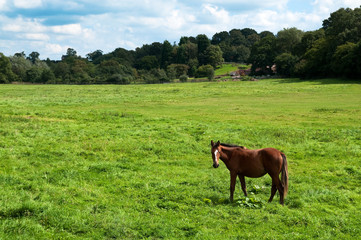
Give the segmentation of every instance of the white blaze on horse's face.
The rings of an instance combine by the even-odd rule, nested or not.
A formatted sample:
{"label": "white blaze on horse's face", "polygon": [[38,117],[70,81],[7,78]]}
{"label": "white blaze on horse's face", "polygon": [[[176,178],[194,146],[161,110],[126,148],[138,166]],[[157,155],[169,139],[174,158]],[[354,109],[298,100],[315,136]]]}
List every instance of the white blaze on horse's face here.
{"label": "white blaze on horse's face", "polygon": [[219,152],[217,148],[213,153],[214,154],[213,159],[213,167],[216,168],[219,166]]}

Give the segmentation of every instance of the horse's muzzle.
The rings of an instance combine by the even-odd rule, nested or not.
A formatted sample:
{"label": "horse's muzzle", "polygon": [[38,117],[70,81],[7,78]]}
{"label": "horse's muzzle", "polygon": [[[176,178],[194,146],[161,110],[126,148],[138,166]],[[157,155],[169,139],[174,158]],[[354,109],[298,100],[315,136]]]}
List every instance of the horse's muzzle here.
{"label": "horse's muzzle", "polygon": [[213,164],[214,169],[215,168],[218,168],[219,166],[219,164]]}

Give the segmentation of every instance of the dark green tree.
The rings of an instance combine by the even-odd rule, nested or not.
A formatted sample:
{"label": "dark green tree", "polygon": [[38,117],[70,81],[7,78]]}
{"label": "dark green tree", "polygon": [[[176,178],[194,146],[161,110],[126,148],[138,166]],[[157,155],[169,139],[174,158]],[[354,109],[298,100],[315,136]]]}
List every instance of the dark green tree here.
{"label": "dark green tree", "polygon": [[99,64],[101,59],[103,55],[103,51],[101,50],[97,50],[91,53],[88,53],[86,56],[88,60],[92,62],[94,64]]}
{"label": "dark green tree", "polygon": [[222,43],[223,42],[229,42],[230,40],[230,34],[226,31],[222,31],[222,32],[214,34],[211,41],[211,44],[216,45],[218,45]]}
{"label": "dark green tree", "polygon": [[277,35],[276,47],[280,52],[285,53],[285,52],[294,54],[295,47],[300,43],[302,38],[304,34],[304,32],[298,29],[293,27],[293,28],[284,29],[278,32]]}
{"label": "dark green tree", "polygon": [[241,30],[237,29],[233,29],[229,32],[230,36],[230,45],[235,46],[243,45],[247,45],[247,42],[245,37],[242,33]]}
{"label": "dark green tree", "polygon": [[205,54],[207,64],[209,64],[215,68],[219,65],[220,65],[224,62],[223,55],[223,54],[219,46],[213,45],[211,45],[206,49]]}
{"label": "dark green tree", "polygon": [[273,33],[269,31],[264,31],[260,33],[259,36],[261,39],[267,37],[268,36],[275,37]]}
{"label": "dark green tree", "polygon": [[8,58],[2,53],[0,53],[0,83],[8,83],[13,81],[15,77],[14,73],[12,72],[11,65],[9,58]]}
{"label": "dark green tree", "polygon": [[158,60],[156,56],[144,56],[144,57],[140,59],[140,60],[136,65],[137,68],[139,69],[150,70],[156,68],[160,67],[159,66]]}
{"label": "dark green tree", "polygon": [[42,73],[43,72],[41,68],[34,66],[27,70],[26,73],[26,82],[39,83],[43,82],[41,77]]}
{"label": "dark green tree", "polygon": [[294,68],[298,60],[298,58],[290,53],[285,52],[277,56],[274,61],[276,65],[277,73],[285,77],[289,77],[293,76],[294,72]]}
{"label": "dark green tree", "polygon": [[36,61],[40,59],[39,58],[40,54],[37,52],[33,52],[31,53],[30,53],[27,59],[30,60],[34,65]]}
{"label": "dark green tree", "polygon": [[198,51],[198,60],[200,64],[204,64],[206,63],[206,59],[205,52],[207,48],[211,45],[210,41],[206,35],[202,34],[201,34],[196,37],[197,41]]}
{"label": "dark green tree", "polygon": [[252,74],[270,74],[272,73],[271,68],[274,62],[275,57],[279,54],[279,50],[276,47],[276,38],[270,35],[264,38],[263,38],[255,44],[252,48],[250,56],[248,60],[248,62],[252,64]]}
{"label": "dark green tree", "polygon": [[26,81],[26,71],[29,70],[32,66],[33,65],[30,60],[29,60],[25,58],[25,53],[24,55],[20,54],[15,54],[15,55],[9,58],[11,63],[12,71],[16,76],[18,82],[19,81]]}
{"label": "dark green tree", "polygon": [[189,67],[188,65],[182,64],[172,64],[167,67],[167,72],[168,76],[170,79],[174,79],[178,78],[182,75],[186,75],[188,71]]}
{"label": "dark green tree", "polygon": [[196,72],[196,76],[197,78],[206,77],[210,80],[212,80],[214,77],[214,68],[210,65],[203,65],[199,67]]}
{"label": "dark green tree", "polygon": [[162,47],[161,58],[161,68],[166,69],[167,66],[171,63],[172,59],[172,55],[173,47],[170,43],[169,41],[165,40],[163,43]]}

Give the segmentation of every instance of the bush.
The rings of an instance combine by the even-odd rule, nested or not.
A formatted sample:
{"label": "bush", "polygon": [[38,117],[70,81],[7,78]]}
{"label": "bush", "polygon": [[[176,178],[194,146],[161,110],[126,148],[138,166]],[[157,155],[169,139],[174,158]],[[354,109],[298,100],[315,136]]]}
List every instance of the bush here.
{"label": "bush", "polygon": [[277,67],[277,73],[283,76],[288,77],[292,76],[294,73],[294,69],[296,64],[298,60],[298,58],[289,53],[282,53],[282,54],[277,56],[274,61]]}
{"label": "bush", "polygon": [[214,77],[214,68],[210,65],[203,65],[199,67],[196,72],[196,76],[197,78],[206,77],[210,80],[212,80]]}
{"label": "bush", "polygon": [[107,79],[107,83],[114,84],[129,84],[130,82],[130,78],[132,78],[128,76],[124,76],[120,74],[114,74]]}
{"label": "bush", "polygon": [[186,82],[188,80],[188,76],[186,75],[181,75],[179,78],[181,82]]}

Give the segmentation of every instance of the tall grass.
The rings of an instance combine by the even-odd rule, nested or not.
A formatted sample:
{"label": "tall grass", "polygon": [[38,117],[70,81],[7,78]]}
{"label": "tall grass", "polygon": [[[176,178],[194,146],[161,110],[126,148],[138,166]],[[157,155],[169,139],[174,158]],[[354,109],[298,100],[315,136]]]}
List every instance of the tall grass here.
{"label": "tall grass", "polygon": [[[361,202],[361,169],[360,165],[361,147],[361,84],[333,80],[307,81],[275,79],[256,82],[213,82],[158,85],[104,86],[0,85],[0,239],[138,239],[142,238],[193,239],[354,239],[360,235],[359,227]],[[256,179],[245,178],[251,195],[245,199],[237,182],[234,203],[229,202],[229,174],[224,165],[213,170],[209,144],[211,139],[243,145],[249,148],[275,147],[285,152],[289,163],[290,187],[284,208],[279,205],[277,195],[272,203],[265,203],[270,194],[271,181],[268,176]]]}

